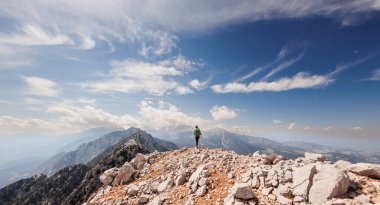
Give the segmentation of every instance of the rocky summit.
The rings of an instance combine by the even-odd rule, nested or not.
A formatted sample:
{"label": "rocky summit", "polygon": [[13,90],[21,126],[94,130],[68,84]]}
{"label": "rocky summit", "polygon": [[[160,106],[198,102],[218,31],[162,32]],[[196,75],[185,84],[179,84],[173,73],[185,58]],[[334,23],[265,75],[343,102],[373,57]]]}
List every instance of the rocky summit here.
{"label": "rocky summit", "polygon": [[380,185],[379,164],[352,164],[346,161],[338,161],[334,163],[326,160],[323,155],[315,153],[306,153],[304,157],[289,160],[280,155],[265,155],[258,152],[248,155],[240,155],[232,151],[226,151],[221,149],[191,148],[184,148],[179,150],[163,152],[155,152],[148,154],[137,154],[135,158],[119,167],[113,167],[103,172],[99,177],[103,185],[95,192],[89,198],[84,204],[146,204],[150,205],[173,204],[183,204],[187,205],[200,204],[250,205],[257,204],[328,204],[332,205],[355,204],[380,204]]}

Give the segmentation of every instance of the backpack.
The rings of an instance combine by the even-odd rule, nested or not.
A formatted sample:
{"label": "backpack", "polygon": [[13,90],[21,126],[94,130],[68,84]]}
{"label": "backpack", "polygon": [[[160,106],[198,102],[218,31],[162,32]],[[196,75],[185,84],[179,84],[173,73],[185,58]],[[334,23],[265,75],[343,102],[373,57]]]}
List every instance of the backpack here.
{"label": "backpack", "polygon": [[194,135],[196,136],[200,136],[201,134],[201,132],[199,128],[196,128],[194,131]]}

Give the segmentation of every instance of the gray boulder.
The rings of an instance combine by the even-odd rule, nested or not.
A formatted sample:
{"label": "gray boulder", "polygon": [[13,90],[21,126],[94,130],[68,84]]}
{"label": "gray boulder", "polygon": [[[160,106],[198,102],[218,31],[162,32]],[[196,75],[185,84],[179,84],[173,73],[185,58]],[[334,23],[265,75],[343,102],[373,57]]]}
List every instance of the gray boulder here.
{"label": "gray boulder", "polygon": [[242,183],[234,185],[231,189],[231,195],[232,195],[237,199],[247,200],[252,199],[254,198],[254,194],[250,186],[250,185],[243,183]]}
{"label": "gray boulder", "polygon": [[110,185],[116,176],[117,176],[118,172],[119,169],[117,168],[112,168],[107,170],[102,174],[101,174],[99,178],[101,182],[105,185]]}
{"label": "gray boulder", "polygon": [[317,174],[314,175],[312,187],[310,188],[309,195],[309,202],[314,203],[324,203],[328,200],[342,195],[346,193],[350,185],[350,181],[346,173],[342,170],[337,168],[332,165],[324,164],[326,165],[321,165],[320,169],[319,169]]}
{"label": "gray boulder", "polygon": [[114,185],[118,185],[126,183],[130,181],[135,171],[135,169],[127,162],[119,169],[118,174],[115,178],[113,184]]}

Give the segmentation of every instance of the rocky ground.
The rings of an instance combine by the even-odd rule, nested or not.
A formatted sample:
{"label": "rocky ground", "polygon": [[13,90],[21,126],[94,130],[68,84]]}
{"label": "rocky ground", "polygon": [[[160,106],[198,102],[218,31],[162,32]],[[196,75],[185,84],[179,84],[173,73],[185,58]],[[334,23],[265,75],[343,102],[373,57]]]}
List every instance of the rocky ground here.
{"label": "rocky ground", "polygon": [[180,150],[165,152],[155,152],[148,155],[139,154],[130,162],[126,162],[123,166],[109,169],[100,176],[103,186],[84,204],[148,204],[152,205],[169,204],[229,204],[233,205],[242,204],[332,204],[336,205],[347,204],[380,204],[380,165],[360,163],[355,165],[345,161],[328,162],[322,154],[305,153],[305,157],[289,160],[279,155],[262,155],[257,152],[250,155],[240,155],[232,151],[226,151],[219,149],[205,149],[185,148]]}

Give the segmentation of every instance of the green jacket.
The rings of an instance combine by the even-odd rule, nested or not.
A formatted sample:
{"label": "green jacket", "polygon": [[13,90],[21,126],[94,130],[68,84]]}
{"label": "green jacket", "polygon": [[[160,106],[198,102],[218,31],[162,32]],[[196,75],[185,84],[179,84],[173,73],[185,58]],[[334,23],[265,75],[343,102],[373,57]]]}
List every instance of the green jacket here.
{"label": "green jacket", "polygon": [[195,128],[194,132],[194,136],[201,136],[202,134],[201,135],[201,130],[199,128]]}

